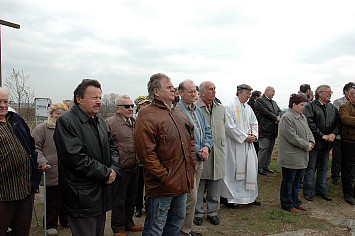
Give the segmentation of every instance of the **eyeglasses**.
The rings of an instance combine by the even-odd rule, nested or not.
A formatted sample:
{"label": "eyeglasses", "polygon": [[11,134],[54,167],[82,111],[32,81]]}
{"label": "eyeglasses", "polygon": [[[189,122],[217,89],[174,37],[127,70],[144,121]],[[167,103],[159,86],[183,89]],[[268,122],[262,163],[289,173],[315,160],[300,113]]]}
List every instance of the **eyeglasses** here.
{"label": "eyeglasses", "polygon": [[132,108],[134,108],[134,104],[131,104],[127,105],[116,105],[118,106],[122,106],[127,109]]}
{"label": "eyeglasses", "polygon": [[333,91],[322,91],[320,92],[324,92],[328,93],[333,94]]}

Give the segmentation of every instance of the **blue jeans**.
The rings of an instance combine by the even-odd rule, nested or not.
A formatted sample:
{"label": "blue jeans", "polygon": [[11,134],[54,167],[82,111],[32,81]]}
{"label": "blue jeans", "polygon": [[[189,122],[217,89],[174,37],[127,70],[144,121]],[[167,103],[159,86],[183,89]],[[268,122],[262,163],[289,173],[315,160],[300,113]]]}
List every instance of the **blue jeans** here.
{"label": "blue jeans", "polygon": [[144,227],[142,234],[144,236],[156,236],[160,235],[171,236],[178,236],[179,234],[180,228],[184,220],[186,212],[186,204],[187,194],[179,194],[175,195],[152,197],[148,197],[145,202],[146,213],[146,217]]}
{"label": "blue jeans", "polygon": [[[329,159],[329,154],[330,150],[322,149],[313,149],[309,154],[309,162],[304,175],[303,192],[305,196],[313,196],[316,194],[326,194],[328,193],[327,170],[328,172],[327,166]],[[314,176],[317,171],[317,177]]]}
{"label": "blue jeans", "polygon": [[293,208],[295,208],[303,204],[299,198],[299,182],[304,172],[304,169],[296,169],[282,168],[282,177],[283,177],[281,185],[280,194],[281,208],[285,210],[289,210]]}

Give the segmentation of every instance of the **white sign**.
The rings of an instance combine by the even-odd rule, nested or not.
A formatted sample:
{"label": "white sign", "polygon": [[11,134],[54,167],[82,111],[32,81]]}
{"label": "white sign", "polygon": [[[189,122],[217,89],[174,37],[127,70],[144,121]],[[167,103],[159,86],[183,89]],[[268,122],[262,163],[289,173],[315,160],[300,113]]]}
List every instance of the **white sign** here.
{"label": "white sign", "polygon": [[35,98],[35,116],[38,117],[49,117],[49,108],[51,105],[52,104],[51,99],[47,98]]}

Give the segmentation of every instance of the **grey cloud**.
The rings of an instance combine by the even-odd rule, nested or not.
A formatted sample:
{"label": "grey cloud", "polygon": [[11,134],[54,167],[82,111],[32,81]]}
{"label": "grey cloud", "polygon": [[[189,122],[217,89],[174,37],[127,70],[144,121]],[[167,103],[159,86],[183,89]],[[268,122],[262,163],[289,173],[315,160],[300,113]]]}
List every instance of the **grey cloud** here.
{"label": "grey cloud", "polygon": [[315,50],[305,52],[299,56],[299,61],[303,63],[307,63],[314,64],[323,63],[338,57],[343,56],[349,55],[353,56],[355,52],[355,31],[353,30],[337,37],[332,41],[327,44],[315,49]]}

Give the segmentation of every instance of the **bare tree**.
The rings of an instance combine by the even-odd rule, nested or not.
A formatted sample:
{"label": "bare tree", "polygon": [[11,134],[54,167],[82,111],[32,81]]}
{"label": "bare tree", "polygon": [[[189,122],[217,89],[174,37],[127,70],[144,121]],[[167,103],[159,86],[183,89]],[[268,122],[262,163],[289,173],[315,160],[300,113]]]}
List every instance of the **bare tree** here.
{"label": "bare tree", "polygon": [[24,119],[28,121],[33,119],[31,119],[34,114],[33,108],[34,102],[33,104],[34,94],[34,88],[30,88],[30,87],[27,83],[29,79],[30,75],[25,75],[23,71],[18,71],[16,72],[14,68],[9,77],[6,78],[5,85],[7,88],[9,93],[9,97],[10,101],[16,103],[16,110]]}

